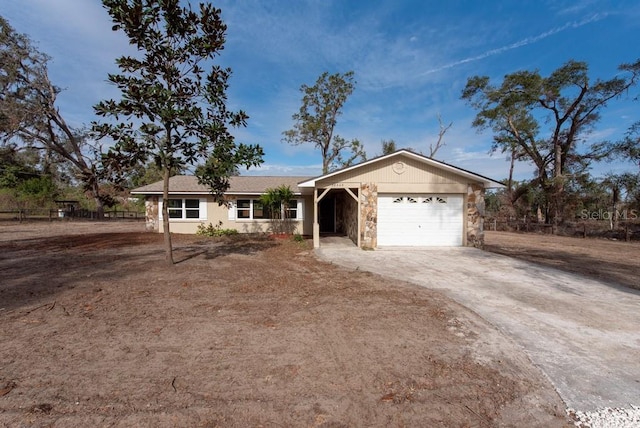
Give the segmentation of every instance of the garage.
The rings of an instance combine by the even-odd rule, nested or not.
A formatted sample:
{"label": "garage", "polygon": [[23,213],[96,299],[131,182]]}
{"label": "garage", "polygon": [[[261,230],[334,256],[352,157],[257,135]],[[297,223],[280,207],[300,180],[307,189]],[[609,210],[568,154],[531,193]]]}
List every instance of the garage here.
{"label": "garage", "polygon": [[[314,248],[319,248],[321,233],[331,232],[345,235],[359,248],[374,249],[380,246],[435,247],[475,246],[481,248],[484,244],[484,227],[485,189],[496,188],[505,188],[504,184],[484,176],[402,149],[393,153],[381,156],[298,183],[298,187],[304,192],[312,193]],[[328,225],[327,218],[334,222]]]}
{"label": "garage", "polygon": [[463,246],[463,195],[459,194],[378,194],[378,246]]}

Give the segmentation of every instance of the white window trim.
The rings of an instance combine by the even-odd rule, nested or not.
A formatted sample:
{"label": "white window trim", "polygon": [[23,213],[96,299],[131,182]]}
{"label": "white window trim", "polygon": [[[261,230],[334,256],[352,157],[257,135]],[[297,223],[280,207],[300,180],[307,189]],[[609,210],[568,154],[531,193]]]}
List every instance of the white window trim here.
{"label": "white window trim", "polygon": [[[169,218],[170,222],[200,222],[208,219],[207,210],[207,198],[202,198],[196,197],[170,196],[169,199],[181,199],[182,201],[183,218]],[[184,218],[186,208],[185,207],[185,199],[194,200],[199,200],[199,218]],[[163,219],[163,199],[164,198],[160,197],[158,206],[159,210],[159,220],[162,221]]]}
{"label": "white window trim", "polygon": [[[254,205],[254,200],[258,200],[259,196],[255,197],[239,197],[229,205],[228,219],[238,222],[269,222],[273,219],[265,218],[253,219]],[[250,203],[249,208],[249,218],[241,218],[237,215],[238,205],[237,200],[249,200]],[[297,201],[296,212],[296,219],[288,219],[297,221],[304,220],[304,199],[300,197],[292,199]],[[284,207],[282,207],[281,215],[284,219]],[[243,208],[241,209],[245,210],[248,208]]]}

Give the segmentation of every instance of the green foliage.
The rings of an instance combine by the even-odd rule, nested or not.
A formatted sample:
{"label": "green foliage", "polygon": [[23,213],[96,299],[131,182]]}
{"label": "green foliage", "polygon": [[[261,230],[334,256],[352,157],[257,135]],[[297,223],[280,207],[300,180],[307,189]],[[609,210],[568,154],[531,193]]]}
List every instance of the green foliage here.
{"label": "green foliage", "polygon": [[[220,200],[229,185],[229,176],[240,166],[248,167],[260,165],[264,151],[259,146],[236,144],[229,127],[245,127],[248,115],[241,110],[236,112],[228,111],[226,92],[231,70],[212,63],[224,48],[226,27],[222,20],[220,10],[207,3],[200,3],[195,11],[188,2],[183,8],[178,0],[103,0],[103,4],[112,18],[114,31],[123,31],[131,44],[138,49],[138,57],[124,55],[116,60],[121,73],[108,75],[108,79],[121,93],[121,99],[101,101],[94,108],[97,115],[112,122],[94,123],[93,130],[101,137],[109,137],[116,143],[104,159],[104,163],[116,178],[122,178],[133,168],[151,160],[162,173],[164,184],[163,198],[168,200],[168,180],[172,173],[187,166],[205,162],[197,171],[200,183],[209,185],[212,194]],[[168,212],[163,212],[167,262],[173,264]]]}
{"label": "green foliage", "polygon": [[592,131],[602,109],[613,99],[619,96],[636,84],[640,74],[640,60],[633,64],[624,64],[619,67],[625,74],[606,81],[589,81],[587,63],[570,60],[546,77],[541,76],[538,71],[520,71],[507,75],[500,85],[493,85],[487,76],[476,76],[469,78],[461,96],[477,111],[473,126],[479,129],[491,129],[494,133],[493,150],[512,153],[513,158],[531,162],[536,166],[537,174],[531,184],[542,189],[550,206],[548,211],[554,221],[559,222],[563,220],[563,205],[565,201],[567,186],[576,171],[587,167],[589,162],[596,157],[597,147],[592,147],[586,152],[578,152],[579,142]]}
{"label": "green foliage", "polygon": [[293,145],[299,145],[305,143],[311,143],[321,151],[323,162],[323,173],[343,167],[352,165],[355,161],[367,159],[362,144],[356,138],[349,141],[333,133],[338,116],[342,114],[342,108],[349,97],[355,89],[355,83],[353,70],[343,74],[338,73],[330,75],[327,71],[321,75],[313,86],[302,85],[300,91],[304,94],[299,112],[292,115],[294,122],[294,128],[284,132],[283,141]]}
{"label": "green foliage", "polygon": [[84,129],[76,129],[68,125],[56,104],[56,99],[61,90],[50,81],[48,74],[48,56],[38,51],[27,36],[16,32],[4,18],[0,17],[0,50],[2,58],[0,64],[0,138],[24,149],[46,153],[42,173],[52,175],[50,160],[56,158],[56,162],[64,162],[69,168],[75,179],[80,181],[95,199],[97,204],[101,204],[103,200],[100,193],[101,170],[98,165],[100,148],[91,144]]}
{"label": "green foliage", "polygon": [[136,46],[141,54],[140,58],[123,56],[116,61],[122,73],[109,75],[108,80],[122,92],[120,101],[110,100],[99,102],[94,108],[98,116],[115,119],[116,123],[94,123],[94,129],[99,135],[111,137],[117,144],[104,161],[117,172],[124,172],[151,159],[161,172],[170,172],[210,159],[209,165],[200,170],[202,181],[211,185],[213,194],[220,195],[228,188],[228,172],[240,165],[248,167],[261,164],[261,147],[236,144],[228,126],[245,127],[248,116],[243,111],[231,112],[226,107],[226,91],[231,71],[210,63],[224,47],[226,26],[221,19],[221,11],[208,4],[200,4],[198,11],[193,11],[190,5],[182,9],[177,1],[128,0],[104,0],[103,2],[114,22],[113,29],[124,31],[132,45]]}
{"label": "green foliage", "polygon": [[207,226],[201,224],[198,226],[196,234],[202,236],[213,237],[230,236],[238,234],[238,231],[235,229],[223,229],[221,221],[215,226],[211,223]]}
{"label": "green foliage", "polygon": [[390,140],[383,140],[381,141],[382,149],[382,155],[387,155],[393,153],[398,150],[396,144],[396,142],[392,139]]}
{"label": "green foliage", "polygon": [[270,213],[272,219],[280,219],[282,209],[286,210],[289,206],[291,201],[295,196],[289,186],[283,185],[278,187],[266,189],[265,193],[260,196],[260,201]]}
{"label": "green foliage", "polygon": [[[290,187],[286,185],[282,185],[278,187],[266,189],[265,193],[260,197],[260,201],[268,212],[272,222],[272,228],[274,233],[291,233],[293,229],[292,219],[286,218],[286,212],[290,206],[290,202],[295,196]],[[283,219],[282,215],[284,211],[285,216]]]}
{"label": "green foliage", "polygon": [[301,234],[297,233],[293,235],[293,238],[294,242],[300,243],[304,243],[305,242],[304,238]]}
{"label": "green foliage", "polygon": [[6,209],[37,209],[55,206],[54,201],[59,193],[59,189],[51,176],[40,172],[34,163],[35,159],[30,158],[11,146],[0,147],[0,188],[3,192],[3,204]]}

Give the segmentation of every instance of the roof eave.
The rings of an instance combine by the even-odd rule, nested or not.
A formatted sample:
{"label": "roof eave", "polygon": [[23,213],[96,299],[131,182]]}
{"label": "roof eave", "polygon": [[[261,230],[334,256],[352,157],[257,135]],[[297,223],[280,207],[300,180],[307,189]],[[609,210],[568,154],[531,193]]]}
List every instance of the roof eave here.
{"label": "roof eave", "polygon": [[298,188],[315,188],[317,181],[323,180],[339,174],[377,162],[379,162],[385,159],[403,154],[414,158],[421,162],[433,165],[452,172],[458,175],[471,179],[476,182],[481,182],[485,188],[506,188],[504,184],[491,179],[442,162],[431,159],[404,149],[402,149],[390,154],[385,155],[345,168],[302,182],[298,183]]}

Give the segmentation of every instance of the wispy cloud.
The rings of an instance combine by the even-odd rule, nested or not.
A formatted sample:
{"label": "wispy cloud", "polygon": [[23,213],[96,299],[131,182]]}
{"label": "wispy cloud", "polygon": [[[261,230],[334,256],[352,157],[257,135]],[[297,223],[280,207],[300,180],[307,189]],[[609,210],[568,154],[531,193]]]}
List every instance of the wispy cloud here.
{"label": "wispy cloud", "polygon": [[508,45],[486,51],[478,55],[469,57],[464,59],[446,64],[420,73],[420,76],[436,73],[442,71],[461,65],[468,63],[473,62],[504,53],[504,52],[528,45],[532,44],[571,28],[578,28],[593,22],[599,21],[607,17],[608,13],[597,13],[588,18],[578,21],[573,21],[534,36],[526,38]]}

